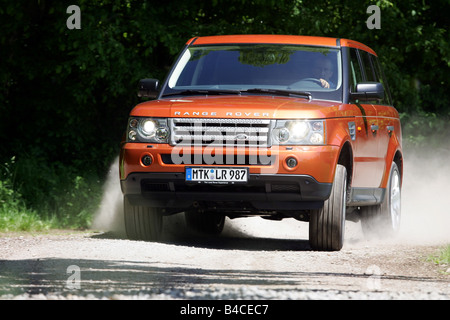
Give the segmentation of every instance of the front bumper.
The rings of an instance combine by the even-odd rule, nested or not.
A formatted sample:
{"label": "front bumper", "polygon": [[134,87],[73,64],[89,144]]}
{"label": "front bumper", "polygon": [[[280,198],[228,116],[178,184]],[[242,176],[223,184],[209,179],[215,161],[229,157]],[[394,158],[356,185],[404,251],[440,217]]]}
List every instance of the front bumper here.
{"label": "front bumper", "polygon": [[[168,145],[148,145],[140,143],[126,143],[122,146],[119,165],[122,192],[134,204],[165,208],[169,211],[177,211],[173,208],[183,209],[192,207],[201,202],[203,206],[233,208],[232,212],[242,207],[248,207],[254,211],[275,210],[306,210],[320,208],[325,200],[329,197],[339,153],[339,148],[335,146],[304,146],[260,148],[234,149],[234,155],[243,155],[244,167],[249,167],[249,178],[247,183],[222,185],[187,183],[185,179],[185,167],[198,164],[194,163],[176,164],[172,157],[174,148]],[[187,149],[193,158],[186,158],[188,162],[197,158],[195,156],[208,154],[208,147]],[[267,154],[271,156],[271,162],[267,164],[260,163],[254,164],[249,162],[253,153],[257,154],[259,159],[265,159],[260,155]],[[288,157],[295,157],[299,164],[294,168],[289,168],[286,164]],[[143,156],[148,156],[152,158],[151,165],[145,166],[142,161]],[[209,166],[209,163],[199,163],[200,166]],[[239,160],[231,157],[232,161]]]}
{"label": "front bumper", "polygon": [[122,193],[127,196],[133,204],[169,208],[188,208],[197,202],[220,203],[239,203],[246,204],[255,210],[303,210],[320,208],[325,200],[330,196],[332,183],[320,183],[308,175],[272,175],[250,174],[247,184],[232,184],[222,185],[185,183],[185,173],[132,173],[125,180],[121,180]]}

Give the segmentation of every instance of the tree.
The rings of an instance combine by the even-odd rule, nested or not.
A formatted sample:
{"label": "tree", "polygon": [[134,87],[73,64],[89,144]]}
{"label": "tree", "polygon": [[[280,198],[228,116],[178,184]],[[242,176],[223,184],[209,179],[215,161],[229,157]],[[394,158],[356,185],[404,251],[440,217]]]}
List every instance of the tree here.
{"label": "tree", "polygon": [[[117,153],[128,112],[138,101],[135,93],[139,78],[164,78],[171,64],[188,39],[195,36],[252,33],[314,35],[348,38],[363,42],[378,52],[391,86],[395,105],[402,112],[429,112],[445,115],[450,113],[448,72],[450,65],[450,55],[447,14],[450,8],[449,0],[396,2],[384,0],[377,1],[297,0],[282,1],[268,0],[180,0],[165,2],[146,0],[80,0],[75,4],[80,8],[81,28],[68,29],[66,23],[71,14],[66,11],[73,1],[43,1],[17,0],[0,5],[0,91],[0,160],[6,161],[16,154],[17,164],[34,163],[49,170],[33,170],[35,175],[49,175],[69,171],[74,175],[91,170],[101,176]],[[374,4],[380,8],[381,29],[367,29],[367,6]],[[47,182],[55,188],[58,180],[47,177]]]}

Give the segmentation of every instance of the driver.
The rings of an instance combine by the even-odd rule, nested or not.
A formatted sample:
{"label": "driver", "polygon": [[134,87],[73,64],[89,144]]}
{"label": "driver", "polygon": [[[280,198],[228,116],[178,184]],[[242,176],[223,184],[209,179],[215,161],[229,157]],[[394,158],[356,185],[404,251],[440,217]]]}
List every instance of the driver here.
{"label": "driver", "polygon": [[330,80],[333,74],[332,67],[332,63],[330,59],[323,57],[316,59],[313,66],[313,77],[318,79],[320,82],[322,87],[328,89],[335,85],[334,84],[331,80]]}

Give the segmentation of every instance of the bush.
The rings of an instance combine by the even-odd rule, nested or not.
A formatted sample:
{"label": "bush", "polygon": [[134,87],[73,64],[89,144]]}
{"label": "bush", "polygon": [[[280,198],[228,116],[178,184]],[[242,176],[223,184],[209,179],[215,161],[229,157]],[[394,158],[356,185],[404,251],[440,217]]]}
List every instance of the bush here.
{"label": "bush", "polygon": [[80,175],[72,168],[56,163],[49,163],[42,159],[33,161],[23,158],[16,160],[14,156],[10,162],[4,164],[2,168],[2,174],[0,182],[0,230],[39,230],[51,228],[89,228],[93,214],[96,210],[100,200],[102,190],[100,181],[96,175],[84,177]]}
{"label": "bush", "polygon": [[15,156],[8,162],[3,164],[1,168],[0,185],[0,231],[24,231],[49,229],[53,224],[52,220],[45,219],[41,219],[35,211],[28,208],[27,207],[20,193],[15,188]]}
{"label": "bush", "polygon": [[402,124],[403,140],[404,149],[412,149],[433,150],[437,151],[442,150],[450,151],[450,141],[447,139],[450,134],[450,129],[448,125],[450,119],[450,115],[439,115],[435,113],[419,112],[421,113],[401,113],[400,116]]}
{"label": "bush", "polygon": [[85,228],[89,226],[92,218],[92,213],[96,211],[102,192],[102,188],[100,178],[88,168],[84,170],[57,162],[49,162],[44,159],[33,161],[28,161],[28,159],[18,159],[17,180],[20,184],[19,188],[30,206],[37,210],[42,217],[55,219],[60,227],[81,228]]}

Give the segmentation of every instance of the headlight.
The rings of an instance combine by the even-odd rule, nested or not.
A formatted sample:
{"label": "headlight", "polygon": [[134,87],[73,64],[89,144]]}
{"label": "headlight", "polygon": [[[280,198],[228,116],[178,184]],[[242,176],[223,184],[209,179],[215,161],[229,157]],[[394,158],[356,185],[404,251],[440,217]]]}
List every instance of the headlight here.
{"label": "headlight", "polygon": [[291,121],[293,122],[288,122],[288,129],[290,133],[291,139],[294,142],[300,142],[304,140],[307,136],[310,130],[309,124],[307,122],[303,121]]}
{"label": "headlight", "polygon": [[167,119],[163,118],[146,118],[134,117],[129,119],[128,124],[127,141],[130,142],[160,143],[167,143],[170,135],[170,132],[167,123]]}
{"label": "headlight", "polygon": [[154,120],[148,119],[142,119],[139,127],[143,135],[147,137],[153,137],[155,134],[157,126],[158,128],[158,123]]}
{"label": "headlight", "polygon": [[325,124],[324,120],[277,120],[273,133],[273,143],[283,145],[320,145],[324,144]]}

